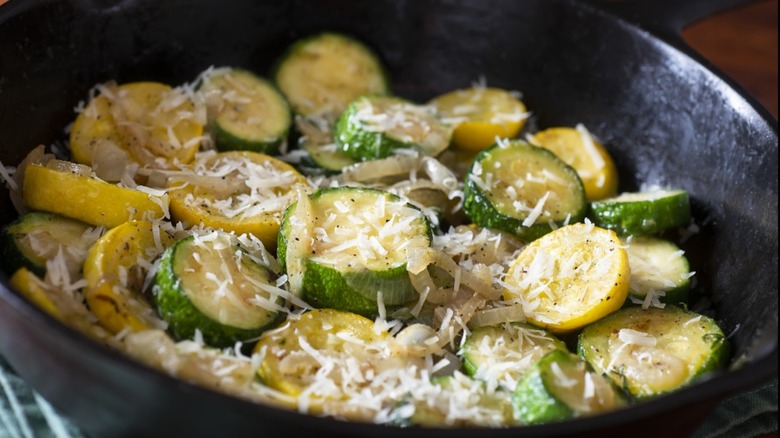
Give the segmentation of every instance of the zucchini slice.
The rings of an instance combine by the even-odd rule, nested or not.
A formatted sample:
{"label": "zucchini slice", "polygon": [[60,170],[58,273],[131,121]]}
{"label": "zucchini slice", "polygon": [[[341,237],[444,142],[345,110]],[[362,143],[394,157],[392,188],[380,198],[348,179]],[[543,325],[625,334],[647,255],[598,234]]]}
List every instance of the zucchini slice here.
{"label": "zucchini slice", "polygon": [[455,125],[452,141],[454,147],[466,151],[479,152],[494,144],[497,138],[511,138],[516,137],[524,125],[528,115],[525,105],[512,93],[506,90],[481,86],[474,86],[470,88],[457,90],[435,97],[429,104],[435,107],[442,119]]}
{"label": "zucchini slice", "polygon": [[[255,345],[254,352],[262,355],[263,360],[257,372],[260,379],[265,385],[297,398],[305,391],[314,399],[343,398],[339,383],[351,380],[347,375],[345,359],[370,358],[371,353],[369,349],[373,344],[385,341],[388,336],[386,332],[378,332],[374,330],[374,322],[356,314],[329,309],[316,309],[303,314],[297,319],[290,318],[281,328],[264,333]],[[335,385],[317,385],[317,381],[325,378],[331,380]],[[326,369],[325,364],[334,365]]]}
{"label": "zucchini slice", "polygon": [[301,135],[298,139],[298,147],[307,153],[302,164],[311,173],[339,173],[346,167],[356,163],[356,161],[348,157],[341,152],[333,139],[332,126],[335,122],[326,119],[311,116],[307,117],[296,115],[295,124]]}
{"label": "zucchini slice", "polygon": [[646,399],[670,392],[724,366],[728,361],[729,347],[723,332],[711,318],[673,306],[662,308],[641,309],[637,307],[625,308],[585,328],[579,336],[578,353],[593,366],[595,370],[609,377],[635,398]]}
{"label": "zucchini slice", "polygon": [[488,382],[489,387],[499,386],[509,391],[513,391],[523,374],[538,360],[543,356],[554,349],[569,350],[563,342],[547,331],[526,323],[507,324],[481,327],[474,329],[464,342],[460,352],[463,359],[463,366],[467,374],[479,380]]}
{"label": "zucchini slice", "polygon": [[475,380],[464,374],[456,371],[455,374],[432,377],[429,385],[423,385],[401,401],[390,415],[399,426],[444,427],[504,427],[518,424],[513,417],[513,409],[511,401],[512,391],[492,390],[483,382]]}
{"label": "zucchini slice", "polygon": [[411,283],[407,270],[407,252],[412,249],[429,247],[432,239],[430,224],[422,212],[393,194],[375,189],[348,187],[341,187],[320,190],[292,205],[285,215],[279,235],[278,261],[290,278],[291,293],[299,294],[311,305],[321,308],[326,307],[371,316],[378,315],[379,292],[383,304],[389,307],[401,305],[415,298],[418,294]]}
{"label": "zucchini slice", "polygon": [[273,74],[273,80],[288,100],[294,112],[304,116],[340,115],[350,102],[361,95],[370,94],[386,94],[389,90],[389,81],[384,68],[375,53],[365,45],[354,39],[345,35],[329,32],[308,37],[295,42],[278,61]]}
{"label": "zucchini slice", "polygon": [[362,96],[351,102],[337,122],[334,129],[334,138],[341,151],[347,156],[357,161],[364,161],[388,157],[397,149],[414,149],[428,156],[437,156],[449,146],[453,130],[451,126],[441,123],[433,107],[417,105],[400,98],[388,96]]}
{"label": "zucchini slice", "polygon": [[691,219],[689,195],[685,190],[668,190],[655,187],[645,191],[632,193],[624,193],[615,197],[593,202],[590,206],[591,214],[594,223],[604,228],[611,229],[623,236],[633,235],[638,236],[657,234],[667,229],[689,225]]}
{"label": "zucchini slice", "polygon": [[624,303],[628,294],[630,273],[627,253],[615,233],[589,224],[580,223],[563,227],[548,234],[526,246],[511,266],[505,280],[506,288],[504,295],[506,299],[516,299],[530,310],[525,313],[529,322],[558,334],[570,332],[583,327],[619,309]]}
{"label": "zucchini slice", "polygon": [[75,274],[80,270],[90,246],[95,240],[86,236],[92,228],[85,223],[50,213],[32,212],[19,217],[17,220],[3,228],[2,233],[3,256],[13,272],[24,266],[37,275],[44,276],[46,269],[46,261],[55,258],[60,251],[63,255],[70,274]]}
{"label": "zucchini slice", "polygon": [[81,164],[94,165],[95,157],[106,144],[117,145],[139,164],[154,168],[167,168],[178,163],[186,163],[192,160],[200,146],[205,121],[182,89],[174,89],[167,85],[155,82],[137,82],[120,85],[106,84],[99,87],[100,94],[90,101],[76,119],[70,133],[70,146],[73,160]]}
{"label": "zucchini slice", "polygon": [[549,151],[518,140],[500,142],[480,153],[472,164],[464,183],[464,210],[473,222],[482,226],[507,231],[529,242],[549,232],[554,228],[582,220],[586,212],[586,200],[583,186],[577,172]]}
{"label": "zucchini slice", "polygon": [[200,236],[194,235],[178,241],[164,253],[155,279],[154,302],[160,315],[169,325],[170,331],[177,340],[194,339],[197,330],[202,334],[205,344],[216,347],[227,347],[256,338],[263,332],[278,323],[285,313],[284,301],[270,270],[257,262],[237,244],[233,236],[224,232],[216,231]]}
{"label": "zucchini slice", "polygon": [[661,303],[677,305],[687,305],[692,274],[690,266],[683,250],[670,241],[647,236],[631,238],[626,245],[631,273],[629,300],[635,304],[641,304],[645,308],[651,306],[662,307]]}
{"label": "zucchini slice", "polygon": [[84,176],[71,170],[69,162],[60,162],[63,168],[46,167],[32,164],[26,167],[22,191],[24,202],[29,209],[55,213],[93,225],[104,226],[108,228],[117,226],[129,220],[151,218],[158,219],[163,217],[164,200],[140,191],[111,184],[89,176]]}
{"label": "zucchini slice", "polygon": [[291,124],[290,109],[285,99],[270,82],[248,71],[234,68],[217,69],[213,74],[206,76],[199,90],[205,97],[207,103],[209,124],[212,128],[216,147],[220,150],[246,150],[275,155],[286,140]]}
{"label": "zucchini slice", "polygon": [[164,326],[145,295],[145,283],[149,268],[158,256],[173,243],[174,239],[160,229],[158,224],[147,221],[131,221],[118,226],[110,230],[94,243],[90,249],[84,264],[84,277],[87,283],[84,294],[87,304],[102,326],[114,334],[127,330],[136,332]]}
{"label": "zucchini slice", "polygon": [[555,422],[612,410],[625,406],[627,402],[621,392],[608,379],[594,371],[589,364],[573,354],[556,349],[542,357],[526,374],[518,384],[513,395],[514,415],[524,424],[531,425]]}
{"label": "zucchini slice", "polygon": [[584,126],[580,124],[574,128],[566,127],[552,127],[536,133],[528,139],[533,144],[550,150],[565,162],[576,170],[582,181],[588,202],[615,196],[618,186],[618,177],[617,168],[612,158],[601,143],[596,140]]}
{"label": "zucchini slice", "polygon": [[187,172],[173,175],[169,178],[170,209],[173,220],[192,226],[200,224],[213,228],[240,234],[251,233],[262,241],[267,249],[274,250],[282,215],[287,206],[293,202],[297,186],[307,185],[306,179],[290,165],[268,155],[247,151],[232,151],[217,153],[202,153]]}

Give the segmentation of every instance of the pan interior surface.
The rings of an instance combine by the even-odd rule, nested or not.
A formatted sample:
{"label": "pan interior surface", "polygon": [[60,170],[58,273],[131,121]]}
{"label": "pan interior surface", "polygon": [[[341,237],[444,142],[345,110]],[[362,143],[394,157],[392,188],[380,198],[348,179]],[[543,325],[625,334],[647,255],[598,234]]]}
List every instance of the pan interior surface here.
{"label": "pan interior surface", "polygon": [[[643,183],[682,187],[690,193],[698,230],[685,245],[698,282],[695,288],[731,340],[736,371],[715,377],[708,390],[686,391],[621,413],[571,423],[528,428],[529,437],[591,432],[640,420],[673,408],[743,389],[776,372],[777,347],[778,163],[776,125],[750,106],[735,90],[680,51],[615,18],[572,1],[441,0],[361,1],[340,0],[212,1],[204,0],[12,1],[0,10],[0,162],[14,166],[35,146],[64,141],[64,129],[74,118],[73,108],[94,84],[109,80],[123,82],[153,80],[175,84],[191,81],[208,66],[240,66],[265,75],[286,47],[297,38],[328,29],[352,34],[377,50],[388,67],[394,93],[418,102],[483,79],[488,85],[520,91],[539,128],[583,123],[604,143],[616,161],[623,191],[637,190]],[[170,379],[95,346],[26,305],[8,290],[7,273],[3,274],[0,345],[12,365],[55,405],[96,436],[123,433],[162,435],[185,425],[198,434],[249,435],[259,430],[319,430],[318,434],[390,436],[396,429],[311,418],[226,398]],[[0,200],[0,223],[8,223],[15,215],[6,194]],[[475,431],[447,431],[448,436],[474,436]],[[405,430],[409,436],[431,436],[426,430]],[[83,388],[77,400],[69,403],[76,384]],[[219,420],[219,426],[207,426],[210,412]],[[95,406],[102,406],[102,415],[90,415]],[[497,437],[511,431],[490,431]],[[59,378],[69,376],[68,388]]]}

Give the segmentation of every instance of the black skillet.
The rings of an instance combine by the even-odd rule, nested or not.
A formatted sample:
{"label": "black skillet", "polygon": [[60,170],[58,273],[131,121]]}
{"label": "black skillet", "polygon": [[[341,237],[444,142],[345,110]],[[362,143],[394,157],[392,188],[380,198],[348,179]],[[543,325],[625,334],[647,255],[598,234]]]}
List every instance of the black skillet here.
{"label": "black skillet", "polygon": [[[107,0],[12,0],[0,9],[0,161],[16,165],[32,146],[64,140],[63,129],[74,117],[72,109],[94,83],[107,80],[156,80],[178,85],[210,65],[238,65],[263,73],[293,39],[320,30],[340,30],[356,35],[377,49],[389,67],[395,93],[421,101],[484,77],[490,85],[521,91],[539,126],[585,124],[608,145],[619,166],[622,190],[633,190],[646,181],[686,188],[692,196],[695,217],[702,231],[685,244],[698,275],[697,294],[711,296],[711,307],[734,346],[734,369],[665,397],[610,414],[557,424],[505,430],[405,430],[317,418],[242,401],[175,380],[93,343],[43,314],[9,289],[7,273],[0,273],[0,351],[23,378],[92,436],[386,436],[421,437],[614,436],[682,436],[692,431],[724,396],[749,389],[777,374],[778,139],[776,121],[729,81],[708,69],[679,39],[680,26],[736,2],[732,0],[694,0],[681,5],[668,1],[582,3],[572,0],[411,0],[401,1]],[[3,224],[15,216],[6,196],[0,208]]]}

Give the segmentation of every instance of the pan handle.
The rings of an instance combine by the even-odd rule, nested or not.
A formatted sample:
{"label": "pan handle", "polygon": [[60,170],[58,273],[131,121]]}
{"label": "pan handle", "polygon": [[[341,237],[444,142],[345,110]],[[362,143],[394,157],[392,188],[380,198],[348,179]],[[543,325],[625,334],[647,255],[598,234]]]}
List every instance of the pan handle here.
{"label": "pan handle", "polygon": [[692,23],[716,13],[755,2],[757,0],[591,0],[591,2],[602,8],[609,10],[634,23],[657,34],[678,38],[683,28]]}

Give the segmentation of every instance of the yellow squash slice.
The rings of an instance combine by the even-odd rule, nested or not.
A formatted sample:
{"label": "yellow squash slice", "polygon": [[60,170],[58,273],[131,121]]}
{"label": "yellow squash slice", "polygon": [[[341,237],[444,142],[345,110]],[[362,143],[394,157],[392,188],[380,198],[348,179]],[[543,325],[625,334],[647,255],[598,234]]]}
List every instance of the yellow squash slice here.
{"label": "yellow squash slice", "polygon": [[291,166],[268,155],[245,151],[233,151],[216,154],[210,153],[202,155],[193,166],[190,174],[178,175],[169,179],[172,219],[191,225],[200,224],[238,234],[251,233],[261,240],[267,249],[272,250],[276,247],[276,240],[284,210],[295,200],[295,187],[306,183],[306,179]]}
{"label": "yellow squash slice", "polygon": [[44,282],[32,272],[23,266],[15,272],[10,279],[10,283],[19,293],[45,312],[57,319],[63,320],[62,313],[50,296],[53,292],[51,287]]}
{"label": "yellow squash slice", "polygon": [[628,295],[630,276],[627,252],[615,233],[589,224],[578,223],[560,228],[530,243],[512,264],[506,278],[507,287],[504,293],[506,299],[517,299],[524,304],[528,321],[557,334],[567,333],[576,330],[617,310],[622,306]]}
{"label": "yellow squash slice", "polygon": [[131,219],[141,219],[145,217],[159,218],[163,217],[163,200],[154,198],[150,195],[134,189],[120,187],[97,179],[64,169],[57,169],[35,165],[31,165],[26,168],[23,186],[23,201],[29,209],[55,213],[91,224],[110,228],[121,224]]}
{"label": "yellow squash slice", "polygon": [[588,201],[600,200],[616,194],[618,185],[618,175],[616,165],[604,146],[594,139],[584,126],[579,125],[575,128],[565,127],[550,128],[536,133],[529,139],[531,143],[549,149],[565,162],[576,170],[582,181]]}
{"label": "yellow squash slice", "polygon": [[84,265],[84,276],[87,282],[85,293],[86,302],[103,327],[115,334],[127,329],[138,331],[160,327],[160,322],[151,306],[143,296],[143,285],[148,269],[154,259],[175,241],[175,240],[150,221],[131,221],[116,227],[106,233],[91,247]]}
{"label": "yellow squash slice", "polygon": [[[375,333],[373,321],[356,314],[329,309],[311,311],[277,329],[264,333],[256,345],[254,352],[264,354],[264,359],[258,371],[259,378],[267,385],[279,391],[297,397],[316,383],[318,370],[327,362],[336,365],[329,375],[337,384],[343,370],[335,369],[349,358],[370,357],[366,352],[372,343],[384,340],[388,336],[386,332]],[[339,388],[323,388],[322,392],[314,391],[313,396],[322,399],[342,398]]]}
{"label": "yellow squash slice", "polygon": [[157,82],[138,82],[121,85],[107,84],[100,88],[101,93],[91,100],[75,121],[70,134],[70,144],[73,161],[93,166],[97,155],[105,152],[105,148],[117,147],[129,154],[132,160],[149,167],[158,168],[167,168],[175,161],[186,163],[190,162],[199,148],[203,130],[204,117],[198,114],[195,106],[182,90]]}
{"label": "yellow squash slice", "polygon": [[514,138],[522,128],[528,115],[524,103],[507,90],[477,86],[466,89],[458,90],[444,94],[432,100],[431,104],[435,106],[443,120],[457,124],[453,137],[453,146],[462,150],[475,152],[480,151],[495,143],[496,137],[503,138]]}

